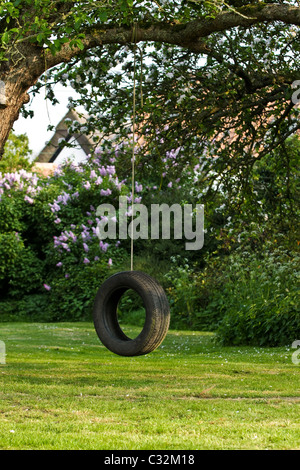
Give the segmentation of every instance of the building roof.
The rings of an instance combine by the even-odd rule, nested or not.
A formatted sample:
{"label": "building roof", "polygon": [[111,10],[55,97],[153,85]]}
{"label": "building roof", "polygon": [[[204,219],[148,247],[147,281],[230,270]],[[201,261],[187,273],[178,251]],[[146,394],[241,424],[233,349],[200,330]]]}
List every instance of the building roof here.
{"label": "building roof", "polygon": [[58,124],[52,137],[39,154],[36,161],[40,163],[54,163],[62,151],[63,147],[59,145],[61,138],[68,142],[77,142],[86,155],[90,153],[95,146],[91,136],[83,134],[70,134],[67,122],[65,121],[76,121],[84,125],[87,121],[86,117],[77,113],[74,109],[70,109],[60,122]]}

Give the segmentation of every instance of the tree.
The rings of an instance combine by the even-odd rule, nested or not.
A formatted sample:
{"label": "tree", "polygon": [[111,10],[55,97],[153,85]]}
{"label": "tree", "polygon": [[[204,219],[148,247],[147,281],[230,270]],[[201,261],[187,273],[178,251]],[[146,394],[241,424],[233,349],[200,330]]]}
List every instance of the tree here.
{"label": "tree", "polygon": [[[200,0],[178,0],[170,2],[160,2],[148,0],[133,2],[129,0],[63,0],[18,0],[10,1],[2,0],[0,8],[0,83],[2,90],[0,105],[0,155],[14,122],[18,117],[21,108],[28,100],[28,91],[44,72],[60,64],[69,63],[73,58],[81,56],[90,50],[108,45],[118,46],[149,42],[174,45],[196,54],[218,62],[235,76],[243,80],[245,92],[252,97],[263,87],[269,86],[270,94],[277,93],[280,86],[291,85],[299,76],[294,68],[284,67],[280,76],[274,77],[270,69],[256,76],[254,61],[251,73],[247,73],[247,64],[241,63],[238,57],[234,58],[234,49],[230,59],[225,64],[222,54],[211,39],[216,34],[240,28],[244,31],[256,25],[261,25],[262,32],[267,24],[272,25],[276,29],[277,39],[281,37],[281,27],[286,35],[288,26],[300,24],[300,9],[298,1],[238,2],[234,1],[226,2],[219,0],[204,1]],[[299,46],[297,32],[296,36],[289,39],[294,51],[298,52]],[[238,37],[231,43],[233,48],[238,43]],[[289,115],[293,105],[286,111]]]}
{"label": "tree", "polygon": [[29,148],[28,136],[25,134],[16,135],[12,131],[5,145],[3,158],[0,162],[0,172],[4,173],[7,172],[11,172],[20,169],[24,169],[28,170],[32,167],[32,163],[29,158],[32,152]]}

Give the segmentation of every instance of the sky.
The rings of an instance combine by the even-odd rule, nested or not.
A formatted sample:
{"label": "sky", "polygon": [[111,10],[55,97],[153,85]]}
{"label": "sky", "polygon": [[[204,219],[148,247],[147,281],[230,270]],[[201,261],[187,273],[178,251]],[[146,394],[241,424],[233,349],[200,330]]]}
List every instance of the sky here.
{"label": "sky", "polygon": [[39,95],[37,95],[26,105],[26,109],[34,111],[34,118],[25,118],[20,115],[19,119],[14,124],[13,129],[16,134],[27,134],[29,141],[29,145],[32,152],[32,158],[36,157],[43,148],[48,140],[49,141],[53,134],[53,131],[46,131],[49,124],[56,126],[68,111],[67,105],[69,95],[74,98],[75,92],[71,87],[64,87],[58,83],[54,87],[56,97],[60,103],[53,106],[49,100],[45,100],[44,90],[42,89]]}

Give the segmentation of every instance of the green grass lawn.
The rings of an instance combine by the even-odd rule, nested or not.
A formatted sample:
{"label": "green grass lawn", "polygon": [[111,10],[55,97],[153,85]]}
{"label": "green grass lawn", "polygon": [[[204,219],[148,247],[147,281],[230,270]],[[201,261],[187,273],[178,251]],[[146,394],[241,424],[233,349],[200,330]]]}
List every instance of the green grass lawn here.
{"label": "green grass lawn", "polygon": [[108,450],[147,449],[155,450],[208,449],[300,449],[300,366],[292,363],[292,348],[218,347],[209,333],[170,331],[162,345],[150,355],[129,358],[116,356],[101,345],[91,323],[59,323],[55,324],[1,323],[0,328],[0,339],[6,343],[6,364],[0,364],[0,449],[104,449]]}

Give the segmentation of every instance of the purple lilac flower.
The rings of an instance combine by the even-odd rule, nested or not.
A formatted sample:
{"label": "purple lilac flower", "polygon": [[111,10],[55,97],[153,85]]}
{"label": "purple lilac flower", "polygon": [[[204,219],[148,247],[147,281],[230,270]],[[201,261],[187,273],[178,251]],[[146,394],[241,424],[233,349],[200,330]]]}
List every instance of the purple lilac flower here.
{"label": "purple lilac flower", "polygon": [[81,166],[76,166],[78,167],[74,170],[78,173],[83,173],[84,172],[84,168]]}
{"label": "purple lilac flower", "polygon": [[59,195],[56,201],[54,201],[58,203],[61,202],[64,204],[62,205],[67,205],[68,200],[70,199],[70,195],[68,193],[64,192],[63,194]]}
{"label": "purple lilac flower", "polygon": [[36,194],[36,188],[33,188],[33,187],[29,185],[27,188],[26,193],[28,194],[32,194],[32,195]]}
{"label": "purple lilac flower", "polygon": [[113,166],[107,166],[107,174],[111,175],[115,174],[116,170],[115,171],[115,166],[111,165]]}
{"label": "purple lilac flower", "polygon": [[91,236],[89,230],[86,226],[82,224],[83,232],[81,232],[81,236],[83,240],[87,240],[86,241],[91,239]]}
{"label": "purple lilac flower", "polygon": [[111,258],[109,258],[108,262],[108,266],[111,266],[113,263]]}
{"label": "purple lilac flower", "polygon": [[93,162],[97,167],[100,167],[101,165],[101,160],[100,162],[101,157],[98,157],[94,159]]}
{"label": "purple lilac flower", "polygon": [[70,232],[70,237],[73,243],[76,243],[77,239],[77,237],[74,233],[73,235],[73,232]]}
{"label": "purple lilac flower", "polygon": [[107,196],[111,194],[112,193],[110,189],[108,188],[107,190],[101,189],[100,194],[102,196]]}
{"label": "purple lilac flower", "polygon": [[61,244],[62,248],[63,248],[67,251],[70,252],[71,251],[67,243],[63,243]]}
{"label": "purple lilac flower", "polygon": [[122,185],[123,184],[119,182],[115,182],[115,185],[118,191],[121,191]]}
{"label": "purple lilac flower", "polygon": [[58,176],[62,174],[63,172],[62,168],[59,166],[54,170],[54,176]]}
{"label": "purple lilac flower", "polygon": [[108,248],[109,244],[108,243],[104,243],[102,242],[104,241],[100,240],[99,246],[102,251],[106,252]]}
{"label": "purple lilac flower", "polygon": [[62,262],[58,262],[56,265],[56,267],[60,267],[64,264]]}
{"label": "purple lilac flower", "polygon": [[92,187],[91,186],[88,180],[84,185],[83,183],[83,187],[88,190]]}
{"label": "purple lilac flower", "polygon": [[143,188],[142,184],[139,185],[136,181],[135,188],[136,192],[138,193],[142,191],[143,189]]}
{"label": "purple lilac flower", "polygon": [[48,291],[52,290],[51,289],[51,286],[47,285],[48,284],[43,284],[44,288]]}
{"label": "purple lilac flower", "polygon": [[83,243],[83,247],[85,252],[87,253],[89,250],[89,248],[87,244],[85,243]]}
{"label": "purple lilac flower", "polygon": [[85,257],[83,261],[84,264],[89,264],[90,263],[89,259]]}
{"label": "purple lilac flower", "polygon": [[49,205],[51,209],[52,213],[54,213],[60,211],[61,208],[60,207],[57,203],[58,202],[53,201],[55,202],[53,204],[49,203]]}
{"label": "purple lilac flower", "polygon": [[34,203],[34,200],[28,196],[26,195],[25,194],[24,200],[29,203],[32,204]]}

